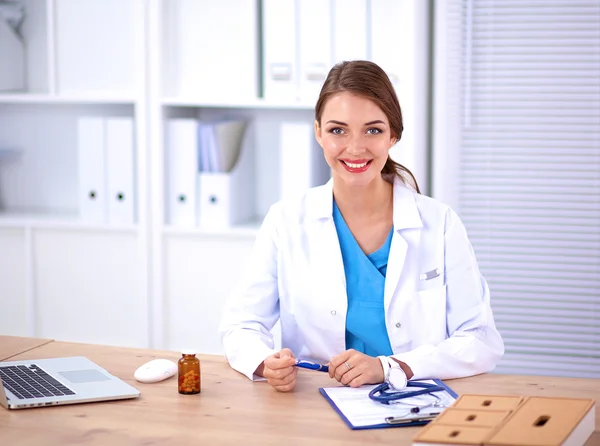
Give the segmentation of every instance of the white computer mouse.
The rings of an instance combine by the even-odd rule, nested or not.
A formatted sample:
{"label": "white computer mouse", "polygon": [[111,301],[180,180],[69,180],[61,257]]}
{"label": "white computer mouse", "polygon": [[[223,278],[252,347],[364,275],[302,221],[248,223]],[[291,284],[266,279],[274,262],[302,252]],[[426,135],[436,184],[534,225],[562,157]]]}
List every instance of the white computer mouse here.
{"label": "white computer mouse", "polygon": [[144,364],[137,369],[134,374],[134,378],[138,381],[144,383],[153,383],[161,381],[170,377],[177,373],[177,364],[171,360],[163,359],[154,359]]}

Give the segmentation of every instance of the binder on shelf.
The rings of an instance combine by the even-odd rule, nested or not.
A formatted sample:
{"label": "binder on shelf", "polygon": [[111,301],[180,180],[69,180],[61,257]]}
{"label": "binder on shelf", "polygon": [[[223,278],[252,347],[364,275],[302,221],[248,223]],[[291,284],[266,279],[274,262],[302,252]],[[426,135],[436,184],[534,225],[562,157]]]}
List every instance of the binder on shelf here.
{"label": "binder on shelf", "polygon": [[[198,193],[199,197],[199,227],[203,229],[223,229],[250,220],[254,215],[254,155],[250,147],[244,147],[243,141],[247,123],[243,121],[224,121],[201,126],[201,152],[213,153],[213,157],[207,157],[212,160],[208,165],[202,164],[202,169],[199,173]],[[202,159],[206,158],[201,154]],[[212,162],[213,158],[217,163]]]}
{"label": "binder on shelf", "polygon": [[79,212],[81,221],[88,223],[103,224],[108,223],[108,206],[106,176],[105,137],[105,119],[100,117],[80,117],[77,124],[78,128],[78,159],[79,185],[78,190]]}
{"label": "binder on shelf", "polygon": [[193,227],[197,225],[196,211],[197,205],[197,188],[199,164],[198,150],[199,128],[197,119],[170,119],[167,123],[166,165],[167,189],[166,193],[167,223],[174,226]]}
{"label": "binder on shelf", "polygon": [[314,134],[314,128],[312,123],[302,122],[282,122],[280,128],[280,199],[286,199],[299,196],[309,188],[326,183],[330,177],[330,170],[324,159],[321,149],[317,143]]}
{"label": "binder on shelf", "polygon": [[365,60],[369,58],[367,46],[368,39],[367,32],[367,18],[369,17],[367,11],[367,0],[334,0],[332,14],[333,21],[332,36],[333,51],[332,58],[334,64],[346,60]]}
{"label": "binder on shelf", "polygon": [[300,94],[300,100],[304,103],[316,103],[321,88],[332,65],[331,42],[331,13],[330,2],[324,2],[320,0],[299,0],[298,12],[299,44],[299,53],[300,76],[299,80]]}
{"label": "binder on shelf", "polygon": [[51,3],[52,19],[54,23],[52,37],[56,57],[52,60],[55,70],[55,85],[57,93],[69,95],[106,92],[117,95],[131,95],[137,92],[140,80],[136,64],[139,60],[137,45],[142,45],[138,40],[144,35],[138,18],[142,12],[142,2],[134,1],[109,0],[85,2],[75,0],[56,0]]}
{"label": "binder on shelf", "polygon": [[15,3],[2,3],[0,6],[0,91],[22,91],[25,87],[25,45],[18,31],[24,16],[24,10],[22,5]]}
{"label": "binder on shelf", "polygon": [[132,225],[135,221],[135,200],[134,177],[134,149],[133,118],[106,118],[106,148],[108,196],[108,209],[109,223],[119,225]]}
{"label": "binder on shelf", "polygon": [[257,35],[258,29],[258,11],[257,0],[229,0],[223,3],[211,0],[180,0],[165,3],[169,10],[167,15],[171,15],[168,32],[172,41],[168,43],[177,50],[166,55],[172,59],[169,63],[172,71],[164,87],[171,88],[169,84],[177,86],[176,94],[182,97],[196,97],[208,102],[234,102],[242,100],[255,100],[258,95],[259,80]]}
{"label": "binder on shelf", "polygon": [[297,40],[296,17],[296,0],[263,0],[262,18],[263,22],[263,62],[264,96],[266,100],[283,101],[295,101],[298,95],[297,72],[297,57],[296,44]]}

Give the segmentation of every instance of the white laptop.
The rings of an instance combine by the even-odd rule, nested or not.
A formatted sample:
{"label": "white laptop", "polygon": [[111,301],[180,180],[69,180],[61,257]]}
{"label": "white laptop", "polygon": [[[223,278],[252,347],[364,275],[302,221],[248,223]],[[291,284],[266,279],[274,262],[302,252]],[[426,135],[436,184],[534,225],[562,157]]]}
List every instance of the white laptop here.
{"label": "white laptop", "polygon": [[141,394],[138,390],[116,377],[85,357],[66,357],[61,358],[0,362],[0,404],[8,409],[18,409],[111,400],[134,398]]}

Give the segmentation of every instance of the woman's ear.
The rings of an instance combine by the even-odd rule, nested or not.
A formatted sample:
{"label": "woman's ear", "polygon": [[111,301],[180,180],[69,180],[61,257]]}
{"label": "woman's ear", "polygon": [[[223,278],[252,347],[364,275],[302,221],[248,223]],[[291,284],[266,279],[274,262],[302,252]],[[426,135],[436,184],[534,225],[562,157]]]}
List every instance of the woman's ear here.
{"label": "woman's ear", "polygon": [[317,120],[314,121],[314,126],[315,136],[317,141],[322,148],[322,130]]}

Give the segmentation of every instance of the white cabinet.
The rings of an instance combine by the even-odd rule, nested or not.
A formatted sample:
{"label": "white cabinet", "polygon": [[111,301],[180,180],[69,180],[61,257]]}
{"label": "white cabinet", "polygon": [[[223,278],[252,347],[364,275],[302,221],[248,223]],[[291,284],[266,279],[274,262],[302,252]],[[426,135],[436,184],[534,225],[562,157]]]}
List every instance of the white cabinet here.
{"label": "white cabinet", "polygon": [[[173,349],[192,347],[203,353],[221,352],[217,329],[225,300],[242,272],[259,225],[271,205],[282,197],[282,162],[291,157],[282,157],[281,131],[285,123],[313,125],[315,99],[329,68],[341,58],[381,58],[394,70],[405,118],[405,136],[409,143],[394,149],[399,159],[409,160],[422,187],[426,184],[426,116],[422,111],[426,100],[426,43],[414,29],[427,29],[427,14],[420,0],[398,0],[395,10],[410,26],[380,34],[379,17],[392,24],[395,18],[381,14],[389,0],[316,1],[312,0],[232,0],[225,2],[200,0],[22,0],[28,14],[20,32],[26,44],[25,91],[0,92],[0,309],[0,333],[42,336],[65,340]],[[182,118],[210,125],[233,120],[247,123],[240,147],[245,160],[248,217],[232,225],[202,227],[197,224],[173,224],[169,214],[170,184],[200,184],[200,180],[171,181],[168,120]],[[104,219],[92,202],[104,193],[107,200],[132,198],[131,219]],[[330,178],[324,159],[304,172],[315,185]],[[305,150],[314,150],[318,161],[320,148],[308,137]],[[114,186],[114,180],[126,173],[126,187]],[[198,153],[198,165],[187,170],[200,173],[202,156]],[[419,51],[398,51],[418,46]],[[196,189],[192,200],[203,195]]]}
{"label": "white cabinet", "polygon": [[30,317],[32,310],[28,292],[28,263],[26,233],[23,229],[0,228],[0,300],[2,309],[0,313],[0,333],[19,336],[27,336],[30,331]]}
{"label": "white cabinet", "polygon": [[188,235],[171,233],[164,237],[165,317],[165,347],[178,351],[186,348],[190,348],[213,354],[223,353],[218,333],[218,328],[224,304],[236,283],[236,278],[245,265],[252,246],[252,237],[241,235],[197,235],[192,237]]}
{"label": "white cabinet", "polygon": [[34,269],[36,289],[37,323],[37,335],[44,337],[83,342],[125,346],[140,346],[148,344],[148,312],[144,284],[145,276],[143,256],[136,231],[112,233],[57,229],[37,230],[34,237]]}

